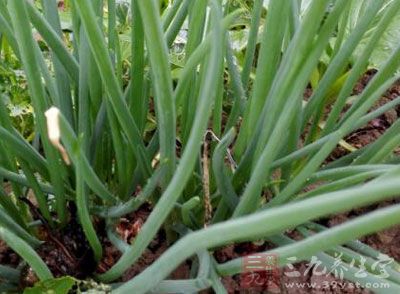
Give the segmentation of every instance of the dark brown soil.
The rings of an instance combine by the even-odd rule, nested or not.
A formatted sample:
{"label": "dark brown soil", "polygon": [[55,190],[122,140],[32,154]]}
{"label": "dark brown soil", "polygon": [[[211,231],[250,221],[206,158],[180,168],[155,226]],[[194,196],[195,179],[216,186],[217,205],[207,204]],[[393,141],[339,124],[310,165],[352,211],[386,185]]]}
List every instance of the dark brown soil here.
{"label": "dark brown soil", "polygon": [[[165,235],[163,230],[161,230],[152,241],[146,250],[140,258],[131,268],[126,271],[120,280],[122,282],[129,280],[141,272],[149,266],[161,255],[168,249],[168,246]],[[146,220],[152,211],[152,207],[146,203],[140,209],[120,220],[117,226],[117,232],[124,241],[130,244],[131,242],[140,230],[142,225]],[[111,266],[115,264],[121,254],[111,243],[105,236],[103,240],[104,248],[104,256],[97,269],[97,272],[102,273],[108,270]],[[182,279],[189,278],[190,268],[189,260],[176,269],[170,276],[171,279]]]}
{"label": "dark brown soil", "polygon": [[[292,294],[319,293],[372,293],[368,290],[360,288],[351,288],[352,284],[343,284],[348,282],[336,278],[332,275],[319,275],[311,270],[307,267],[307,262],[293,264],[294,268],[290,268],[286,267],[280,271],[278,280],[273,287],[249,290],[243,290],[241,283],[242,276],[238,275],[231,277],[224,277],[222,281],[229,293],[288,293]],[[360,148],[373,142],[383,134],[397,119],[400,115],[400,105],[377,118],[376,118],[363,127],[348,135],[344,140],[356,148]],[[399,262],[400,258],[400,225],[360,239],[361,241],[374,248],[392,257]],[[238,257],[265,251],[272,248],[271,244],[256,245],[252,243],[245,243],[243,244],[231,245],[216,251],[214,255],[218,262],[225,262]],[[394,201],[390,201],[379,204],[373,205],[369,207],[355,210],[326,219],[321,221],[321,223],[330,227],[339,224],[357,216],[394,203]],[[397,81],[381,98],[374,106],[371,111],[396,98],[400,95],[400,81]],[[352,95],[359,95],[377,72],[373,70],[370,70],[362,77],[353,90]],[[339,145],[332,153],[326,161],[329,162],[336,160],[348,154],[350,152]],[[304,288],[293,288],[283,287],[289,283],[316,283],[316,285],[320,285],[320,289],[306,287]],[[287,277],[285,273],[289,272],[295,270],[302,274],[298,277]],[[337,287],[327,287],[328,283],[342,283],[343,288]],[[306,99],[312,95],[312,91],[308,88],[305,93]],[[297,239],[294,233],[289,233],[289,235]]]}
{"label": "dark brown soil", "polygon": [[[36,251],[47,265],[55,277],[69,276],[73,276],[79,279],[86,279],[94,270],[96,265],[92,251],[87,241],[81,226],[77,221],[76,214],[76,209],[74,205],[70,203],[69,208],[71,215],[70,221],[66,227],[59,231],[51,230],[47,225],[40,230],[41,240],[45,240]],[[29,266],[26,266],[21,277],[21,286],[26,287],[32,286],[38,280]]]}
{"label": "dark brown soil", "polygon": [[18,255],[14,252],[1,240],[0,241],[0,264],[4,265],[5,264],[15,267],[17,266],[20,260]]}
{"label": "dark brown soil", "polygon": [[[394,109],[392,109],[371,121],[365,126],[353,132],[344,138],[346,142],[356,148],[361,148],[371,143],[381,136],[397,119],[400,115],[400,104]],[[397,81],[374,105],[371,110],[372,111],[396,98],[400,95],[400,81]],[[352,95],[359,95],[377,72],[374,70],[369,70],[357,84],[354,89]],[[333,161],[349,153],[349,151],[340,146],[338,146],[327,160],[328,162]]]}
{"label": "dark brown soil", "polygon": [[[399,262],[400,259],[400,225],[362,238],[359,240],[378,250],[385,254],[389,255]],[[400,200],[396,199],[397,200],[387,201],[369,206],[370,207],[356,209],[342,214],[337,215],[329,220],[325,221],[325,224],[329,226],[334,226],[342,223],[348,220],[363,214],[391,205],[400,203]]]}

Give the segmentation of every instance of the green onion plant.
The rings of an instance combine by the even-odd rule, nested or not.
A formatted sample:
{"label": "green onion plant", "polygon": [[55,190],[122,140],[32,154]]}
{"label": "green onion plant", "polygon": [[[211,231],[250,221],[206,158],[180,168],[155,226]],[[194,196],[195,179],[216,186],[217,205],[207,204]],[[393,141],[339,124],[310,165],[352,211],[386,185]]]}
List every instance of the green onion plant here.
{"label": "green onion plant", "polygon": [[[10,118],[3,93],[0,100],[0,180],[11,188],[0,187],[0,238],[30,266],[40,280],[50,280],[54,275],[35,250],[45,241],[38,232],[42,225],[56,231],[65,227],[76,216],[97,263],[105,254],[100,222],[106,223],[108,237],[122,255],[104,274],[89,273],[96,281],[112,285],[114,293],[191,293],[211,288],[217,293],[227,293],[220,281],[221,277],[242,272],[242,258],[220,264],[214,260],[213,251],[225,245],[237,242],[261,240],[276,245],[269,252],[278,254],[280,266],[284,266],[291,255],[301,261],[316,256],[327,266],[332,265],[337,252],[351,258],[366,256],[371,263],[377,259],[377,252],[356,239],[400,223],[400,205],[394,204],[331,228],[318,224],[318,219],[394,198],[400,194],[400,159],[393,151],[400,145],[399,122],[395,122],[375,141],[361,148],[352,148],[347,155],[337,160],[326,161],[336,146],[346,144],[347,135],[400,104],[400,98],[371,110],[382,95],[399,78],[400,50],[399,45],[359,95],[350,99],[354,86],[367,69],[376,44],[389,26],[400,14],[400,0],[363,1],[366,6],[355,18],[354,3],[361,0],[326,0],[302,1],[292,0],[248,1],[241,9],[236,1],[208,0],[175,0],[163,6],[156,0],[74,0],[66,1],[68,26],[56,0],[0,0],[0,44],[7,44],[7,59],[11,51],[22,65],[34,112],[34,140],[28,140],[18,131]],[[160,230],[164,230],[170,247],[151,266],[125,283],[117,283],[124,273],[137,262]],[[145,203],[149,203],[153,209],[136,236],[129,245],[117,236],[116,225],[119,219],[139,209]],[[363,284],[370,282],[388,282],[391,293],[400,292],[399,268],[392,268],[390,278],[378,278],[370,268],[365,279],[355,278],[356,268],[348,266],[346,279]],[[188,280],[169,280],[169,274],[187,259],[198,260]],[[244,22],[247,30],[246,47],[240,54],[236,51],[232,32],[240,30]],[[20,271],[1,264],[0,278],[13,277],[8,284],[16,283]],[[172,62],[178,39],[184,38],[180,63]],[[32,194],[41,221],[23,199]],[[295,241],[286,232],[295,228],[303,238]],[[311,98],[303,97],[306,87],[312,90]],[[71,202],[77,207],[76,215],[69,212]],[[363,44],[361,55],[352,53]],[[135,195],[138,185],[142,189]]]}

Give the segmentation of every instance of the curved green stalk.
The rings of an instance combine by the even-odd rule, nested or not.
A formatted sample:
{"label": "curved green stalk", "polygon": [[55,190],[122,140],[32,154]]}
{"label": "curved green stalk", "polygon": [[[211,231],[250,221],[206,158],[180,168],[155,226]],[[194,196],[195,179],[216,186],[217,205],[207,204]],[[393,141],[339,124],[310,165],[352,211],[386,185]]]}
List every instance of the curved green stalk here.
{"label": "curved green stalk", "polygon": [[374,32],[364,49],[360,57],[353,66],[350,75],[347,79],[340,92],[339,95],[334,104],[326,122],[322,135],[329,133],[333,130],[342,110],[345,105],[346,101],[359,77],[365,69],[367,65],[369,57],[372,53],[375,47],[375,45],[382,36],[384,31],[389,25],[393,18],[396,14],[400,8],[400,3],[397,1],[393,1],[390,7],[386,10],[385,14],[382,18],[379,23],[376,27]]}
{"label": "curved green stalk", "polygon": [[160,180],[162,177],[163,173],[162,169],[157,169],[153,174],[148,180],[147,183],[139,195],[136,196],[125,203],[102,210],[97,213],[99,216],[107,218],[118,218],[135,211],[144,203],[150,198],[152,194],[156,189],[159,184]]}
{"label": "curved green stalk", "polygon": [[255,57],[256,47],[258,39],[258,32],[259,32],[261,16],[263,11],[263,6],[264,0],[255,0],[254,3],[251,18],[250,28],[248,40],[246,50],[244,63],[241,75],[242,84],[244,89],[247,90],[248,88],[248,84]]}
{"label": "curved green stalk", "polygon": [[[230,242],[247,240],[261,236],[271,235],[299,225],[306,221],[320,217],[324,215],[336,213],[366,205],[392,197],[397,194],[400,187],[400,182],[396,180],[386,180],[358,188],[329,193],[310,199],[266,210],[211,226],[205,229],[191,233],[182,238],[147,269],[130,281],[115,290],[115,294],[130,293],[144,293],[151,288],[152,284],[160,282],[182,262],[198,251],[226,244]],[[394,216],[399,213],[399,205],[389,211],[380,214],[375,227],[371,223],[371,228],[379,230],[397,222]],[[344,242],[354,237],[354,229],[350,230],[351,238],[347,230],[346,234],[347,238]],[[370,232],[363,218],[363,227],[366,232]],[[314,243],[316,247],[320,243]]]}
{"label": "curved green stalk", "polygon": [[[105,42],[104,38],[98,24],[97,19],[93,10],[92,5],[89,0],[74,0],[75,6],[80,14],[82,23],[85,29],[89,44],[104,84],[113,109],[116,114],[123,131],[128,139],[129,144],[141,166],[143,172],[146,177],[151,174],[151,169],[150,162],[146,155],[144,143],[142,137],[136,124],[131,115],[123,98],[123,93],[120,87],[113,69],[112,63]],[[120,130],[111,130],[115,132]]]}
{"label": "curved green stalk", "polygon": [[[32,188],[32,183],[28,180],[26,176],[18,174],[0,167],[0,176],[1,176],[8,180],[12,182],[14,182],[23,186]],[[41,191],[48,194],[54,194],[54,188],[50,185],[39,182],[39,186]]]}
{"label": "curved green stalk", "polygon": [[145,89],[146,85],[145,78],[145,67],[146,63],[145,52],[145,44],[142,18],[138,6],[138,0],[131,0],[131,15],[132,21],[131,44],[132,57],[131,62],[132,65],[131,70],[131,84],[128,104],[133,118],[137,124],[140,131],[143,132],[146,119],[146,107],[147,99],[145,96]]}
{"label": "curved green stalk", "polygon": [[81,224],[86,237],[94,253],[95,260],[100,262],[102,255],[102,246],[98,237],[95,229],[92,222],[89,211],[89,207],[88,190],[83,179],[83,173],[78,165],[76,169],[76,202],[79,220]]}
{"label": "curved green stalk", "polygon": [[20,271],[14,268],[8,266],[0,265],[0,278],[8,281],[15,284],[19,283],[20,279]]}
{"label": "curved green stalk", "polygon": [[[352,240],[387,228],[396,224],[396,216],[400,211],[400,205],[395,205],[397,206],[382,209],[372,212],[316,234],[295,243],[273,249],[267,252],[275,254],[279,257],[279,264],[284,266],[286,258],[294,256],[296,257],[298,261],[304,260],[310,257],[315,253],[330,249],[336,245],[340,245]],[[232,275],[241,272],[242,258],[238,258],[220,265],[217,268],[220,275]]]}
{"label": "curved green stalk", "polygon": [[28,14],[32,23],[41,35],[48,45],[53,51],[64,67],[73,81],[78,85],[79,77],[79,65],[74,57],[70,53],[64,44],[64,43],[58,34],[54,30],[52,26],[48,23],[30,1],[25,0]]}
{"label": "curved green stalk", "polygon": [[[281,50],[288,19],[290,7],[290,1],[272,0],[269,5],[269,9],[264,29],[256,73],[256,77],[248,105],[249,109],[243,119],[243,124],[238,136],[238,141],[235,147],[235,153],[238,157],[243,153],[252,135],[255,131],[254,126],[260,117],[263,106],[267,100],[267,96],[272,86],[275,76],[278,71],[279,63],[281,59]],[[301,56],[295,56],[298,60]],[[294,61],[291,66],[295,67]],[[293,59],[294,55],[288,58]],[[305,41],[306,34],[303,35]]]}
{"label": "curved green stalk", "polygon": [[231,129],[224,137],[221,141],[217,146],[214,152],[212,163],[213,171],[215,176],[216,182],[219,192],[223,197],[224,204],[228,206],[231,211],[234,210],[239,200],[237,195],[232,185],[231,180],[227,173],[225,163],[225,155],[229,146],[233,141],[236,134],[234,129]]}
{"label": "curved green stalk", "polygon": [[175,169],[175,156],[176,132],[175,109],[174,101],[172,91],[172,81],[167,44],[165,39],[159,14],[158,3],[154,0],[138,0],[137,4],[140,10],[148,52],[153,80],[153,85],[155,92],[155,100],[157,108],[156,114],[158,122],[160,141],[160,159],[161,165],[165,166],[166,172],[162,181],[164,187],[166,187]]}
{"label": "curved green stalk", "polygon": [[173,44],[182,27],[183,24],[187,17],[189,8],[191,1],[189,0],[185,0],[185,1],[180,8],[177,13],[173,21],[166,31],[165,34],[166,44],[167,42],[168,47],[171,47]]}
{"label": "curved green stalk", "polygon": [[200,197],[196,196],[194,196],[184,203],[182,204],[181,209],[182,222],[185,226],[189,227],[193,227],[194,225],[191,216],[191,211],[198,206],[201,202]]}
{"label": "curved green stalk", "polygon": [[308,192],[299,195],[294,199],[298,200],[306,198],[315,196],[320,194],[342,189],[357,185],[377,176],[381,175],[384,171],[380,170],[374,170],[362,173],[354,175],[323,185],[312,190]]}
{"label": "curved green stalk", "polygon": [[29,244],[15,234],[11,231],[3,227],[0,227],[0,238],[6,242],[8,246],[13,249],[16,253],[26,260],[33,270],[36,273],[40,280],[45,280],[53,278],[52,274],[45,263]]}
{"label": "curved green stalk", "polygon": [[[272,165],[272,168],[276,168],[287,163],[288,162],[296,160],[311,153],[321,147],[325,143],[329,141],[333,137],[332,133],[330,133],[311,143],[301,148],[286,156],[276,160]],[[357,121],[355,123],[351,128],[350,132],[356,130],[375,118],[383,114],[389,110],[400,104],[400,97],[387,103],[375,110],[365,115]]]}
{"label": "curved green stalk", "polygon": [[[66,70],[64,65],[58,57],[56,52],[51,52],[51,59],[53,63],[53,67],[55,79],[55,83],[57,87],[58,100],[56,105],[60,108],[70,123],[74,126],[75,122],[73,115],[73,104],[71,90],[71,80],[69,78],[68,71]],[[61,27],[60,18],[58,12],[58,7],[57,2],[50,0],[42,0],[43,9],[44,15],[48,22],[51,27],[59,37],[58,41],[63,38],[63,32]],[[63,54],[68,54],[65,51],[65,46],[61,48]],[[28,6],[34,5],[29,2]],[[63,44],[62,41],[60,46]],[[72,62],[76,60],[71,60]]]}
{"label": "curved green stalk", "polygon": [[[170,25],[175,16],[176,16],[177,12],[181,6],[181,5],[184,0],[175,0],[177,1],[173,1],[172,5],[170,7],[165,10],[162,16],[162,21],[163,29],[165,32]],[[135,1],[137,0],[133,0]]]}
{"label": "curved green stalk", "polygon": [[20,135],[9,131],[1,126],[0,127],[0,136],[3,138],[2,143],[4,144],[14,151],[17,155],[26,160],[45,178],[49,178],[48,165],[47,160],[35,149],[23,139],[22,139]]}
{"label": "curved green stalk", "polygon": [[304,113],[304,122],[308,122],[311,116],[314,114],[316,115],[313,125],[313,133],[317,128],[323,111],[323,107],[327,98],[329,97],[328,92],[332,85],[342,75],[343,71],[348,64],[351,55],[370,25],[378,11],[381,8],[383,1],[379,0],[373,2],[371,6],[359,22],[336,56],[331,60],[327,70],[307,104]]}
{"label": "curved green stalk", "polygon": [[114,196],[110,193],[98,177],[90,165],[85,153],[82,149],[78,140],[71,127],[64,117],[59,113],[59,126],[61,133],[61,137],[71,158],[72,162],[76,165],[77,168],[81,169],[82,175],[90,188],[100,197],[105,201],[112,203],[116,201]]}
{"label": "curved green stalk", "polygon": [[63,177],[64,166],[60,163],[58,155],[46,136],[46,125],[44,113],[48,107],[46,99],[46,93],[41,80],[41,76],[38,72],[39,64],[35,50],[31,50],[37,46],[33,38],[26,6],[25,0],[17,0],[9,2],[9,9],[12,16],[12,21],[24,69],[26,73],[29,88],[32,98],[32,103],[35,109],[37,126],[41,136],[43,146],[49,165],[49,173],[55,190],[57,213],[61,223],[65,224],[67,220],[64,181]]}
{"label": "curved green stalk", "polygon": [[[41,243],[37,238],[33,236],[24,228],[19,225],[19,224],[15,221],[19,219],[13,214],[13,211],[9,214],[5,212],[1,207],[0,210],[0,227],[3,227],[11,230],[17,235],[30,245],[30,246],[35,247],[39,246]],[[9,196],[5,194],[1,188],[0,190],[0,197],[7,197]],[[1,204],[3,205],[4,203],[4,199]]]}
{"label": "curved green stalk", "polygon": [[234,58],[234,54],[230,43],[229,36],[227,36],[226,45],[226,60],[231,80],[231,84],[233,95],[233,103],[228,120],[224,126],[226,131],[230,130],[237,122],[240,116],[244,113],[247,101],[245,89],[243,84],[236,64]]}
{"label": "curved green stalk", "polygon": [[[180,75],[181,77],[177,86],[174,93],[175,99],[175,103],[176,107],[181,106],[184,98],[184,94],[188,85],[188,80],[190,77],[192,72],[199,64],[210,49],[213,43],[213,35],[209,34],[200,45],[195,49],[193,53],[187,61]],[[226,31],[234,21],[244,10],[238,10],[233,12],[224,18],[220,23],[221,29]]]}
{"label": "curved green stalk", "polygon": [[[99,276],[100,280],[107,281],[116,279],[138,259],[152,239],[168,215],[183,191],[184,185],[189,179],[192,173],[197,157],[193,155],[195,150],[199,151],[199,143],[202,139],[205,130],[207,126],[208,119],[211,109],[212,101],[214,97],[213,92],[219,73],[217,69],[222,59],[222,45],[221,43],[223,32],[217,24],[214,28],[213,38],[214,42],[213,47],[205,67],[206,73],[199,95],[199,103],[195,119],[188,143],[185,149],[176,171],[170,183],[155,207],[136,238],[130,250],[126,251],[117,263],[107,272]],[[212,10],[214,23],[217,23],[221,13],[214,5]]]}
{"label": "curved green stalk", "polygon": [[53,220],[50,211],[47,199],[47,196],[41,188],[41,187],[33,172],[26,161],[25,161],[21,159],[20,158],[19,163],[24,174],[33,192],[35,197],[38,204],[39,209],[44,218],[48,221],[51,226],[53,226]]}
{"label": "curved green stalk", "polygon": [[385,82],[382,81],[383,77],[382,75],[387,76],[389,70],[393,70],[392,63],[395,63],[394,58],[400,58],[400,46],[397,51],[393,55],[388,66],[383,69],[369,85],[366,90],[371,89],[376,89],[374,92],[364,91],[362,95],[364,103],[357,108],[351,116],[338,130],[333,133],[333,137],[310,159],[302,170],[279,194],[267,204],[270,206],[281,204],[289,200],[300,188],[307,180],[310,175],[315,172],[323,161],[335,147],[342,138],[348,133],[349,133],[353,126],[372,105],[387,89],[395,80],[395,77]]}
{"label": "curved green stalk", "polygon": [[[302,96],[298,94],[303,90],[308,82],[308,78],[318,62],[320,56],[329,40],[329,37],[335,28],[337,21],[337,17],[340,13],[343,6],[347,5],[348,2],[339,0],[321,28],[318,36],[318,40],[313,48],[308,48],[309,44],[305,44],[303,38],[303,30],[309,31],[310,27],[315,25],[311,22],[321,19],[317,16],[324,8],[323,1],[312,2],[312,5],[308,11],[310,18],[302,24],[302,28],[298,30],[295,37],[286,53],[287,57],[281,66],[278,73],[273,87],[268,95],[274,99],[272,104],[265,103],[261,117],[256,127],[256,131],[235,173],[234,180],[235,189],[239,186],[244,186],[248,176],[252,173],[247,185],[236,208],[234,216],[238,216],[254,211],[259,204],[258,200],[265,182],[269,177],[272,171],[271,166],[276,159],[285,143],[282,136],[289,127],[298,109],[298,101]],[[304,60],[299,54],[297,46],[300,42],[302,50],[306,50],[313,49]],[[296,70],[295,66],[289,63],[292,59],[303,65]],[[294,75],[291,80],[291,75]],[[313,28],[310,33],[312,34]]]}

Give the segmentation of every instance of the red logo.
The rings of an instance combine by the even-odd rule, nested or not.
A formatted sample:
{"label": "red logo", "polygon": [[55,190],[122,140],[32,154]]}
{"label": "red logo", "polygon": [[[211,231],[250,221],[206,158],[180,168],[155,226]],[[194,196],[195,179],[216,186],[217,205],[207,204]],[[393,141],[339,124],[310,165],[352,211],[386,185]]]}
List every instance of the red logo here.
{"label": "red logo", "polygon": [[242,273],[240,277],[240,284],[241,288],[245,289],[266,290],[272,290],[278,288],[279,290],[279,284],[280,276],[278,262],[278,256],[275,254],[267,254],[261,253],[243,257],[242,269]]}

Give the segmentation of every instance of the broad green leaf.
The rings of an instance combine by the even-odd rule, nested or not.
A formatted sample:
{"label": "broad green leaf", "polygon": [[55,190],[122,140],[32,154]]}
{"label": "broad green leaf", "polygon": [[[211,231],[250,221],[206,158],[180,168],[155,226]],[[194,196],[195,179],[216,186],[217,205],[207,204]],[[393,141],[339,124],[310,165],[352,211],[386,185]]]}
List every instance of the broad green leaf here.
{"label": "broad green leaf", "polygon": [[[400,24],[400,12],[398,12],[376,45],[372,54],[369,60],[369,66],[373,68],[380,69],[382,66],[388,59],[400,43],[400,32],[399,28]],[[349,18],[347,22],[347,30],[346,35],[348,36],[354,28],[364,13],[368,10],[372,0],[356,0],[358,1],[353,1],[350,12]],[[384,6],[378,14],[375,19],[372,26],[366,34],[354,53],[354,57],[356,58],[360,57],[374,30],[377,25],[384,14],[384,12],[393,1],[394,0],[387,0]]]}
{"label": "broad green leaf", "polygon": [[[377,43],[375,48],[370,59],[370,67],[374,67],[379,69],[388,59],[400,43],[400,29],[399,31],[400,23],[400,14],[399,12],[382,36],[381,40]],[[356,55],[357,53],[360,51],[356,51]]]}
{"label": "broad green leaf", "polygon": [[29,288],[25,289],[24,294],[45,294],[43,293],[52,294],[68,294],[69,292],[72,288],[77,282],[77,280],[71,277],[68,276],[60,278],[52,279],[36,283],[34,287]]}

